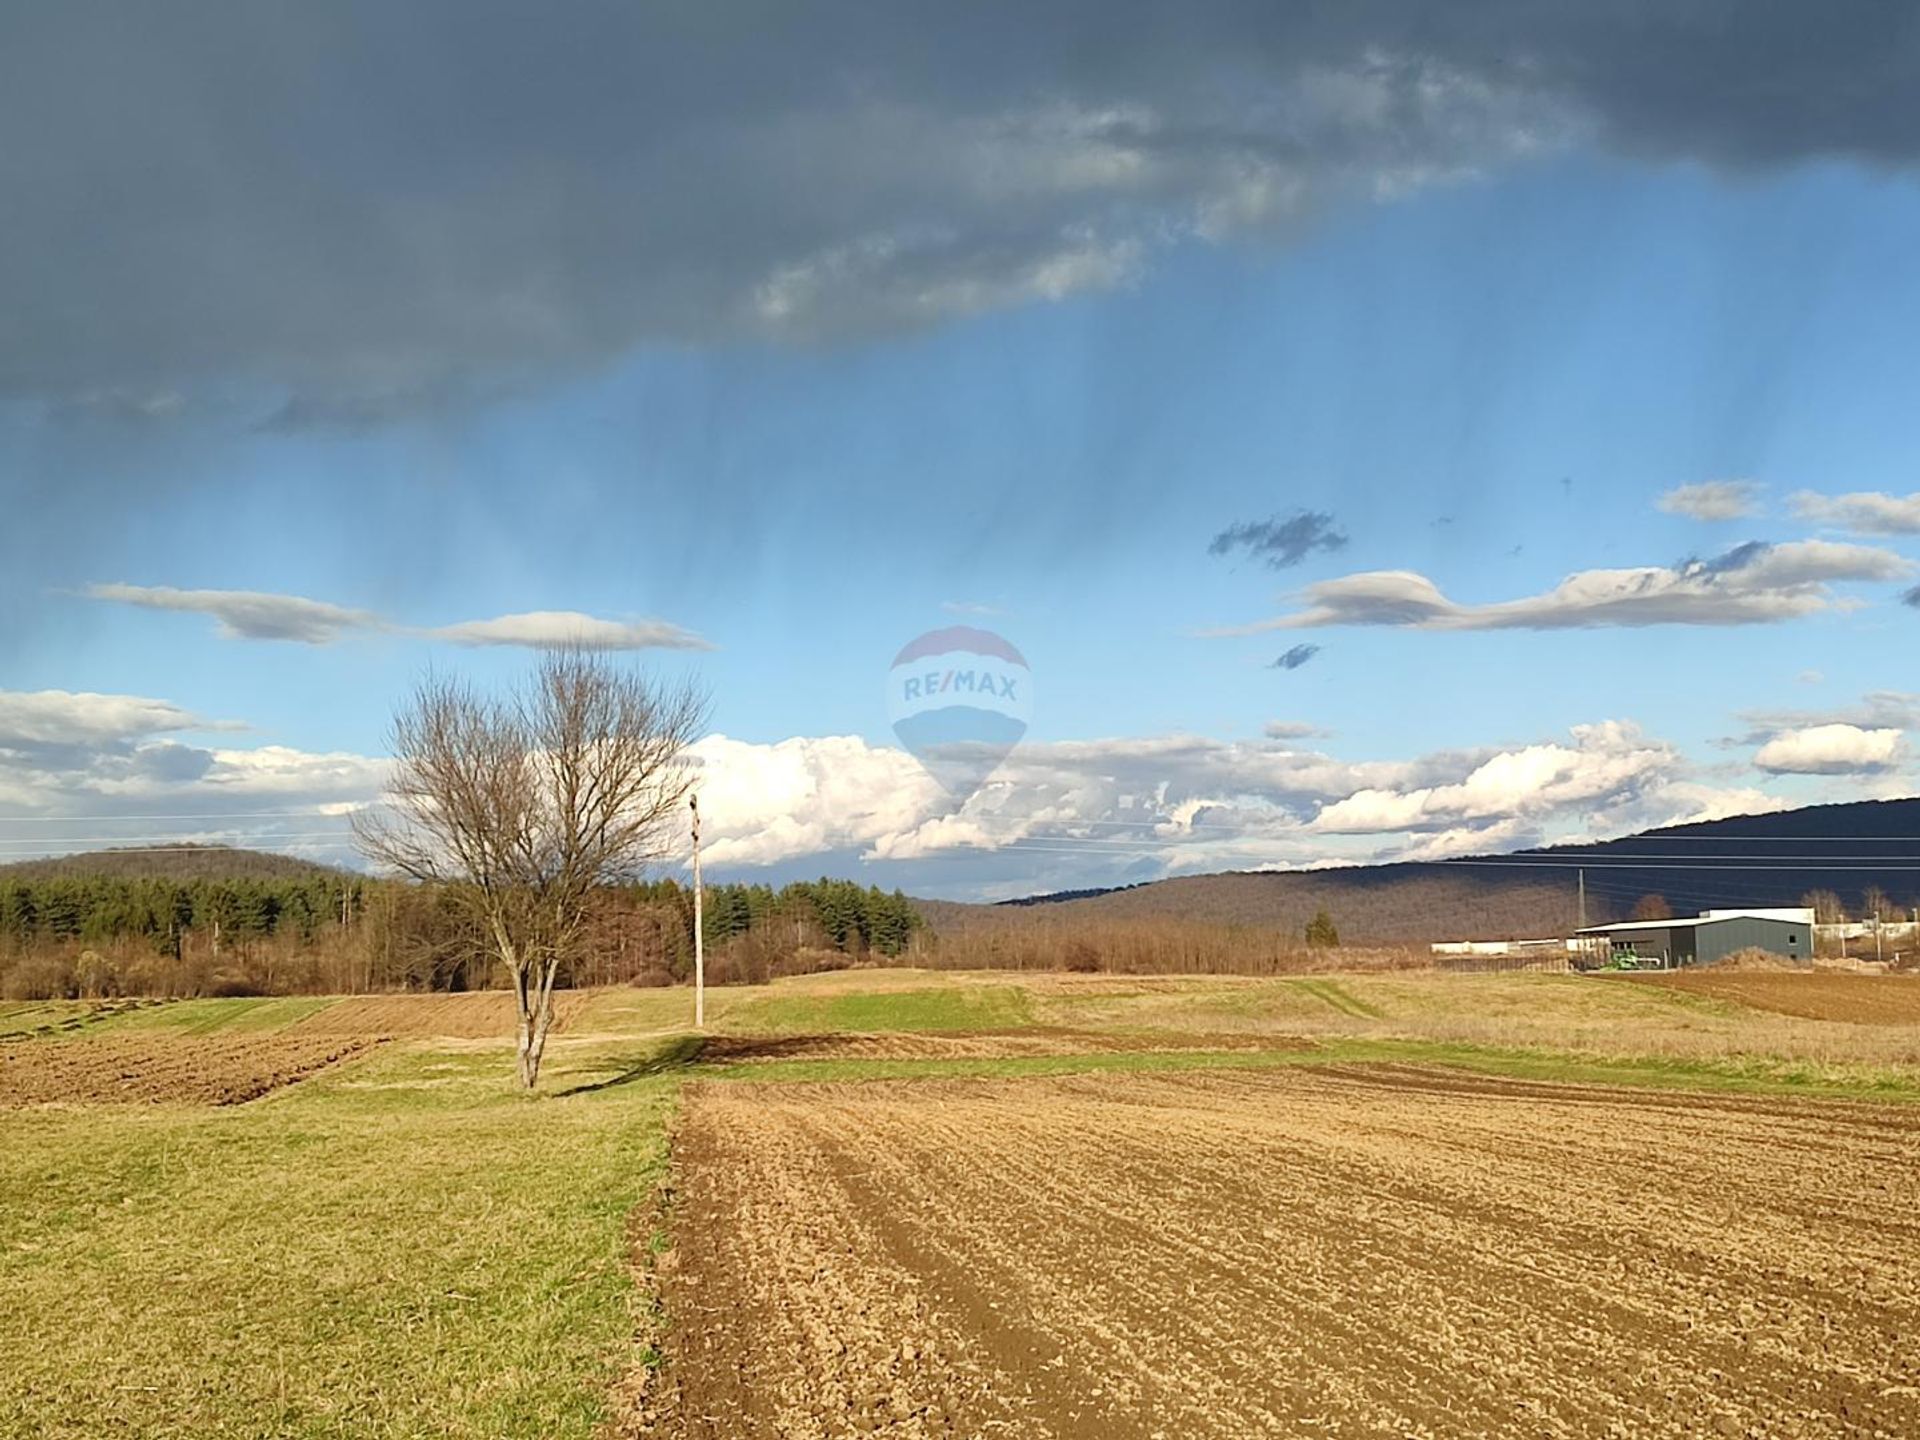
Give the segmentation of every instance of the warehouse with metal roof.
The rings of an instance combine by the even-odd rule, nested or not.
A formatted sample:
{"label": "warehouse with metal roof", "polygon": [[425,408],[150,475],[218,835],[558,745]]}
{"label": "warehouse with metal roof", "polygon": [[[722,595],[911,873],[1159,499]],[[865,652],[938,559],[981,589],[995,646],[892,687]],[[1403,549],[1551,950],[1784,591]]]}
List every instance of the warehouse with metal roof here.
{"label": "warehouse with metal roof", "polygon": [[1585,927],[1578,935],[1608,941],[1614,954],[1658,961],[1670,967],[1711,963],[1742,950],[1754,947],[1792,960],[1810,960],[1813,953],[1813,912],[1805,909],[1775,908],[1754,910],[1711,910],[1695,917],[1623,922]]}

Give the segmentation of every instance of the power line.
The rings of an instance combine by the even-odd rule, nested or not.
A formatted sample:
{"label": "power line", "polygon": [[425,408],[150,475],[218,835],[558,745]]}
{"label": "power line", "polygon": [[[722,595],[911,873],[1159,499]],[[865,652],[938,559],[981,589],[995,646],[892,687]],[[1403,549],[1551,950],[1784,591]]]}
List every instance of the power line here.
{"label": "power line", "polygon": [[0,839],[0,846],[38,845],[47,843],[64,844],[109,844],[125,840],[188,844],[229,837],[256,839],[342,838],[346,832],[338,828],[315,831],[286,831],[212,830],[186,833],[175,837],[153,836],[59,836],[30,839],[17,838]]}
{"label": "power line", "polygon": [[[177,845],[161,845],[150,847],[105,847],[66,852],[25,852],[7,857],[7,863],[27,863],[39,860],[58,860],[80,855],[178,854],[184,847]],[[301,848],[308,850],[343,850],[356,848],[352,841],[338,841],[305,843]]]}
{"label": "power line", "polygon": [[1628,842],[1664,845],[1670,843],[1821,843],[1850,842],[1920,843],[1920,836],[1866,835],[1742,835],[1722,834],[1700,835],[1668,835],[1655,832],[1637,832],[1610,840],[1566,841],[1553,847],[1557,852],[1598,851],[1604,847]]}
{"label": "power line", "polygon": [[91,822],[129,823],[159,821],[178,821],[285,818],[331,818],[317,805],[297,809],[247,812],[203,812],[172,814],[116,814],[96,813],[53,815],[0,816],[0,823],[68,823]]}
{"label": "power line", "polygon": [[1456,859],[1438,863],[1454,866],[1530,869],[1586,869],[1590,873],[1612,869],[1625,871],[1676,870],[1729,873],[1749,870],[1766,871],[1800,870],[1821,871],[1827,870],[1852,872],[1870,868],[1882,871],[1920,871],[1920,864],[1892,864],[1878,863],[1874,865],[1782,862],[1777,864],[1753,863],[1724,863],[1720,864],[1637,862],[1610,865],[1575,861],[1557,862],[1549,864],[1512,861]]}
{"label": "power line", "polygon": [[[1886,860],[1920,860],[1920,854],[1819,855],[1784,855],[1776,853],[1742,853],[1702,854],[1694,851],[1691,855],[1618,852],[1610,852],[1601,858],[1567,859],[1522,853],[1505,857],[1512,862],[1554,868],[1587,866],[1604,867],[1607,863],[1618,862],[1614,868],[1641,862],[1678,861],[1689,864],[1719,860],[1741,861],[1870,862]],[[1434,863],[1493,863],[1476,859],[1461,859]]]}

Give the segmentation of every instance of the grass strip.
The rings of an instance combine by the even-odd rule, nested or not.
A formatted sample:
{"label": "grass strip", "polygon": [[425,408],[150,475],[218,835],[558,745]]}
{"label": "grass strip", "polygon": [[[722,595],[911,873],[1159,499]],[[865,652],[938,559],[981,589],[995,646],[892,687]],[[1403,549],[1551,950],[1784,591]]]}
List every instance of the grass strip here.
{"label": "grass strip", "polygon": [[1401,1039],[1333,1038],[1316,1041],[1310,1048],[1257,1051],[1162,1051],[1002,1058],[798,1060],[704,1064],[688,1055],[686,1077],[740,1083],[1037,1076],[1081,1073],[1243,1069],[1361,1063],[1426,1064],[1532,1081],[1833,1099],[1920,1101],[1920,1078],[1893,1070],[1852,1070],[1759,1056],[1704,1060],[1651,1057],[1587,1058],[1553,1052]]}

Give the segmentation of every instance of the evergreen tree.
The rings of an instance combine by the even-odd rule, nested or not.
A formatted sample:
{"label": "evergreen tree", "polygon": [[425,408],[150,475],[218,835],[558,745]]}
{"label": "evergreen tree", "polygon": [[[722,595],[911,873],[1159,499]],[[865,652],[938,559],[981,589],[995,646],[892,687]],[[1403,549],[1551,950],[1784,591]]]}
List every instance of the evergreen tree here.
{"label": "evergreen tree", "polygon": [[1305,940],[1308,945],[1317,948],[1335,948],[1340,944],[1337,930],[1328,911],[1322,907],[1316,914],[1306,927]]}

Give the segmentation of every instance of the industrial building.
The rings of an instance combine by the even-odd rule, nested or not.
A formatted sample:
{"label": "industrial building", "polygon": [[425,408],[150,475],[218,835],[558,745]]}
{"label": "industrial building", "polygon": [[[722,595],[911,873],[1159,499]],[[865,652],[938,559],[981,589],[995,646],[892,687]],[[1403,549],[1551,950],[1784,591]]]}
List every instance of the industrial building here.
{"label": "industrial building", "polygon": [[1656,960],[1673,967],[1712,963],[1743,949],[1756,948],[1793,960],[1810,960],[1813,954],[1813,913],[1810,909],[1779,908],[1747,910],[1711,910],[1692,918],[1633,921],[1586,927],[1577,933],[1597,943],[1606,941],[1614,955]]}

